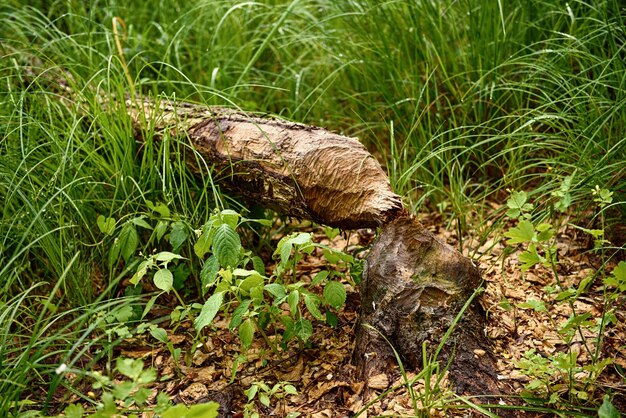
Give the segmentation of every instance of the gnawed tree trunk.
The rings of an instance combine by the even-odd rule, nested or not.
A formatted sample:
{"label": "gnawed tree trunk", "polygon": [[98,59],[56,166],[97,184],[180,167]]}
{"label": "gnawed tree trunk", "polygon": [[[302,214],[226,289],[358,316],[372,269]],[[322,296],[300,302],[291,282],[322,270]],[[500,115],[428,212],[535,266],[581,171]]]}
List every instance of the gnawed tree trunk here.
{"label": "gnawed tree trunk", "polygon": [[470,304],[464,312],[461,321],[455,325],[455,331],[447,338],[445,334],[454,323],[459,313],[481,283],[482,279],[477,269],[470,260],[426,230],[412,216],[401,216],[386,225],[368,255],[361,288],[362,305],[360,322],[371,327],[362,326],[357,328],[357,347],[354,359],[365,377],[386,373],[398,363],[390,344],[399,353],[406,368],[420,369],[423,363],[422,346],[426,342],[429,356],[433,355],[440,343],[445,342],[437,359],[442,371],[448,360],[453,359],[449,372],[449,378],[458,393],[479,394],[500,394],[491,346],[484,335],[484,316],[478,304]]}
{"label": "gnawed tree trunk", "polygon": [[145,120],[154,121],[157,132],[166,130],[186,135],[194,147],[221,177],[220,183],[250,201],[288,215],[346,229],[351,229],[381,226],[402,211],[401,198],[392,192],[389,181],[377,160],[355,139],[334,134],[322,129],[277,119],[255,117],[224,108],[210,108],[184,103],[175,103],[143,101],[137,106],[128,100],[127,104],[136,127],[140,128]]}
{"label": "gnawed tree trunk", "polygon": [[[276,210],[281,213],[347,229],[374,227],[382,227],[382,232],[367,258],[367,266],[361,287],[362,311],[360,322],[374,328],[359,326],[354,357],[364,379],[394,369],[397,362],[387,339],[399,353],[406,366],[418,370],[422,364],[422,345],[426,343],[432,354],[468,300],[481,283],[480,274],[471,261],[427,231],[403,209],[400,198],[392,192],[388,178],[377,161],[357,140],[334,134],[322,129],[280,120],[255,117],[227,109],[205,107],[183,103],[154,102],[145,100],[138,104],[126,101],[138,133],[145,129],[145,121],[150,119],[157,131],[186,135],[197,152],[222,175],[219,183],[250,201]],[[451,336],[447,338],[438,358],[443,368],[450,359],[449,378],[458,393],[475,394],[508,393],[498,384],[491,346],[484,334],[484,315],[477,302],[469,305]]]}

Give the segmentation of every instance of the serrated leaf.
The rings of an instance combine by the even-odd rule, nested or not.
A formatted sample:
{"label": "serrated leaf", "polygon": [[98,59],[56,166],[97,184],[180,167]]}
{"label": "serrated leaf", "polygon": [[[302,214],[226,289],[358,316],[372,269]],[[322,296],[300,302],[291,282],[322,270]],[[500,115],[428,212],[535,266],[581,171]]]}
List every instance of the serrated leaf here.
{"label": "serrated leaf", "polygon": [[538,242],[543,242],[547,241],[551,239],[554,233],[554,229],[551,227],[553,226],[548,223],[541,223],[536,227],[538,233],[537,238]]}
{"label": "serrated leaf", "polygon": [[82,418],[84,413],[84,411],[83,407],[79,404],[72,404],[68,406],[64,409],[65,418]]}
{"label": "serrated leaf", "polygon": [[286,292],[285,287],[281,284],[276,283],[272,283],[264,286],[264,289],[275,297],[276,300],[282,301],[286,296]]}
{"label": "serrated leaf", "polygon": [[240,216],[237,212],[230,209],[226,209],[222,211],[221,211],[219,216],[221,221],[226,224],[227,224],[233,229],[235,229],[238,225],[238,221],[239,223]]}
{"label": "serrated leaf", "polygon": [[118,371],[125,376],[133,380],[137,380],[139,377],[144,367],[142,359],[134,359],[118,357],[116,360],[116,367]]}
{"label": "serrated leaf", "polygon": [[287,300],[290,310],[292,316],[296,317],[298,311],[298,307],[300,299],[300,294],[298,290],[294,290],[288,294]]}
{"label": "serrated leaf", "polygon": [[516,244],[523,243],[532,242],[535,234],[534,227],[532,223],[526,220],[523,220],[519,222],[518,226],[510,229],[503,236],[508,237],[507,244],[511,245]]}
{"label": "serrated leaf", "polygon": [[170,270],[164,268],[160,269],[154,274],[153,281],[156,287],[164,291],[168,292],[172,289],[173,283],[173,276]]}
{"label": "serrated leaf", "polygon": [[204,304],[200,313],[194,322],[195,328],[199,332],[205,327],[211,324],[222,305],[223,299],[223,292],[218,292],[210,297]]}
{"label": "serrated leaf", "polygon": [[210,221],[202,227],[202,233],[194,245],[194,252],[198,257],[202,259],[206,253],[210,251],[212,242],[212,238],[214,231],[213,227],[213,223],[214,222]]}
{"label": "serrated leaf", "polygon": [[526,271],[534,266],[539,263],[542,263],[546,260],[538,254],[534,246],[529,246],[529,250],[524,252],[520,253],[518,257],[520,262],[522,262],[521,269],[522,271]]}
{"label": "serrated leaf", "polygon": [[294,332],[301,340],[305,342],[309,341],[310,337],[312,336],[313,330],[312,324],[308,319],[301,318],[294,322]]}
{"label": "serrated leaf", "polygon": [[156,261],[167,263],[174,259],[185,259],[181,255],[166,251],[158,252],[155,256]]}
{"label": "serrated leaf", "polygon": [[344,286],[340,282],[332,281],[328,282],[324,288],[323,295],[325,302],[335,309],[340,309],[345,302],[346,298],[346,292]]}
{"label": "serrated leaf", "polygon": [[537,312],[546,312],[547,310],[543,301],[534,299],[529,299],[527,302],[518,304],[518,307],[528,309],[532,309]]}
{"label": "serrated leaf", "polygon": [[614,268],[612,272],[612,276],[620,283],[626,283],[626,261],[620,261],[618,265]]}
{"label": "serrated leaf", "polygon": [[200,276],[202,287],[203,295],[207,290],[215,281],[217,277],[217,274],[220,268],[219,263],[216,257],[212,255],[205,261],[201,271]]}
{"label": "serrated leaf", "polygon": [[128,262],[130,258],[135,252],[137,248],[139,240],[137,232],[135,226],[131,223],[126,223],[122,229],[120,233],[119,239],[120,253],[126,262]]}
{"label": "serrated leaf", "polygon": [[513,192],[507,201],[507,205],[509,209],[506,214],[511,218],[515,218],[519,217],[522,213],[531,211],[533,208],[532,204],[527,203],[528,196],[526,192],[523,191],[519,192]]}
{"label": "serrated leaf", "polygon": [[169,241],[172,246],[173,250],[175,251],[180,248],[187,239],[189,235],[188,228],[182,221],[178,221],[171,224],[171,231],[169,237]]}
{"label": "serrated leaf", "polygon": [[105,234],[111,236],[115,230],[115,226],[116,222],[114,218],[106,218],[102,215],[97,216],[97,225],[100,231]]}
{"label": "serrated leaf", "polygon": [[324,316],[321,313],[318,306],[322,303],[319,297],[307,293],[303,293],[305,305],[307,309],[311,314],[315,318],[322,321],[324,320]]}
{"label": "serrated leaf", "polygon": [[323,270],[319,272],[313,277],[311,284],[311,286],[314,286],[324,281],[329,275],[329,271],[325,270]]}
{"label": "serrated leaf", "polygon": [[255,329],[254,324],[251,318],[247,318],[239,327],[239,337],[242,343],[243,348],[245,349],[249,348],[253,340]]}
{"label": "serrated leaf", "polygon": [[229,324],[229,330],[231,331],[238,327],[242,323],[244,314],[247,312],[252,301],[249,299],[242,301],[240,305],[234,310],[231,316],[231,320]]}
{"label": "serrated leaf", "polygon": [[291,395],[296,395],[298,394],[297,390],[294,386],[290,384],[286,384],[283,388],[284,392]]}
{"label": "serrated leaf", "polygon": [[240,238],[236,231],[227,224],[223,224],[216,228],[213,238],[212,247],[213,252],[222,266],[234,268],[237,266],[240,254],[241,246]]}
{"label": "serrated leaf", "polygon": [[244,292],[245,295],[249,294],[251,289],[262,284],[263,284],[264,280],[257,272],[253,272],[256,274],[248,276],[245,280],[243,280],[239,286],[240,290]]}
{"label": "serrated leaf", "polygon": [[148,200],[146,203],[149,209],[160,214],[163,217],[168,217],[170,216],[170,212],[166,204],[160,202],[156,204]]}
{"label": "serrated leaf", "polygon": [[166,330],[162,328],[158,327],[154,328],[153,327],[150,331],[151,336],[155,338],[158,341],[162,343],[166,343],[168,342],[168,338]]}
{"label": "serrated leaf", "polygon": [[154,230],[154,235],[156,236],[156,240],[159,241],[161,240],[167,231],[168,226],[169,224],[168,222],[163,220],[159,220]]}

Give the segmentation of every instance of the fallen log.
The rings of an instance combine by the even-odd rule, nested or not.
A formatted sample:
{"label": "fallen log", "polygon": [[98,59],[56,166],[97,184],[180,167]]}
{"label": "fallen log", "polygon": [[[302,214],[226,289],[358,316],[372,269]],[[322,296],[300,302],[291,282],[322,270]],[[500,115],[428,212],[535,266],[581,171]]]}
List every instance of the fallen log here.
{"label": "fallen log", "polygon": [[[137,104],[128,99],[127,104],[137,132],[141,132],[147,119],[152,122],[157,133],[165,131],[185,135],[196,150],[221,178],[219,183],[248,200],[287,215],[345,229],[370,228],[380,227],[403,211],[400,197],[393,193],[388,178],[378,162],[358,140],[335,134],[319,128],[276,119],[255,117],[229,109],[199,106],[187,103],[143,100]],[[194,159],[188,159],[193,165]]]}
{"label": "fallen log", "polygon": [[[281,120],[256,117],[228,109],[204,107],[187,103],[143,100],[137,104],[129,100],[126,104],[137,132],[146,131],[145,121],[152,121],[155,132],[185,135],[193,147],[221,177],[220,184],[250,201],[273,209],[284,214],[346,229],[382,227],[382,232],[368,255],[361,291],[362,309],[360,322],[374,327],[358,327],[354,359],[364,379],[394,369],[396,359],[388,342],[396,349],[407,366],[418,370],[422,365],[422,344],[427,343],[433,353],[458,314],[481,283],[480,273],[471,261],[427,231],[403,209],[400,198],[392,192],[388,178],[377,161],[357,140],[334,134],[322,129]],[[457,392],[468,394],[487,394],[508,393],[498,384],[492,349],[483,331],[485,317],[478,303],[473,303],[464,311],[462,320],[444,344],[438,359],[444,365],[450,360],[449,376]],[[190,163],[198,170],[197,165],[190,158]]]}
{"label": "fallen log", "polygon": [[[444,364],[449,361],[450,380],[459,394],[510,394],[512,389],[497,381],[491,344],[484,334],[485,317],[478,303],[465,304],[481,283],[480,274],[471,261],[427,231],[403,208],[400,197],[393,193],[388,178],[375,158],[355,139],[337,135],[322,129],[277,119],[263,118],[228,109],[151,99],[127,100],[125,104],[138,140],[143,141],[150,132],[158,137],[166,133],[187,138],[194,149],[212,169],[221,185],[255,204],[271,208],[283,214],[345,229],[381,227],[381,233],[367,257],[364,279],[360,289],[362,301],[360,323],[367,326],[358,327],[354,358],[363,379],[395,368],[396,360],[389,343],[397,350],[406,366],[419,370],[422,363],[422,344],[435,349],[446,336],[438,361]],[[46,77],[60,98],[72,98],[71,77],[62,71],[50,71]],[[446,333],[461,310],[467,307],[451,336]],[[195,171],[203,170],[192,157],[188,162]],[[44,71],[28,69],[27,76],[37,76]],[[117,104],[102,100],[102,107],[111,107]]]}

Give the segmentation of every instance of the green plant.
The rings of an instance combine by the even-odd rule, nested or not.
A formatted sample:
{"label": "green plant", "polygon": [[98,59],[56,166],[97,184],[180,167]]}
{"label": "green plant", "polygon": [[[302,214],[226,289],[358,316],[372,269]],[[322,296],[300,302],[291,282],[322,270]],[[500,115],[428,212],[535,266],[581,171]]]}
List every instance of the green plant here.
{"label": "green plant", "polygon": [[[569,176],[564,179],[559,191],[552,194],[557,200],[554,204],[553,218],[548,222],[534,222],[531,212],[535,206],[528,202],[527,192],[512,192],[507,202],[507,216],[518,221],[517,226],[511,227],[504,233],[509,246],[523,245],[524,249],[517,255],[522,273],[541,265],[551,272],[556,286],[546,286],[548,293],[555,293],[554,304],[567,303],[571,312],[569,319],[563,323],[555,326],[568,348],[568,352],[546,355],[538,354],[534,349],[527,351],[517,365],[520,370],[532,379],[525,387],[527,394],[544,395],[550,405],[561,401],[563,396],[567,396],[569,402],[585,402],[591,400],[596,390],[597,380],[606,367],[613,362],[610,358],[600,359],[603,330],[606,326],[616,319],[605,289],[605,306],[600,318],[593,318],[590,312],[578,313],[574,302],[588,291],[591,284],[598,273],[588,276],[580,282],[576,288],[566,286],[559,273],[559,261],[556,235],[559,228],[558,214],[567,211],[571,202],[568,192],[573,178]],[[584,366],[579,365],[577,352],[571,351],[571,345],[577,333],[584,347],[591,359],[591,363]],[[531,299],[516,306],[523,309],[532,309],[538,312],[547,312],[552,308],[547,306],[543,300]],[[601,251],[608,241],[604,240],[604,230],[591,230],[574,226],[590,234],[594,239],[594,248]],[[612,275],[604,280],[605,287],[615,287],[619,292],[619,285],[622,272],[621,262],[614,270]],[[600,196],[597,201],[602,205],[610,203],[611,192],[596,187],[593,194]],[[594,332],[595,337],[593,342],[588,341],[588,331]]]}
{"label": "green plant", "polygon": [[[244,417],[249,418],[259,418],[260,416],[258,412],[256,412],[255,399],[257,399],[264,407],[270,407],[273,398],[274,399],[278,400],[283,398],[288,395],[297,395],[297,389],[292,385],[286,382],[279,382],[270,387],[267,383],[260,381],[252,384],[248,389],[244,391],[248,401],[244,407]],[[298,417],[301,413],[293,412],[286,415],[289,418],[293,418]]]}
{"label": "green plant", "polygon": [[[218,416],[219,404],[213,402],[195,405],[188,407],[182,404],[172,406],[169,396],[162,392],[157,394],[154,407],[147,408],[147,399],[152,395],[152,390],[148,387],[157,380],[156,370],[152,368],[145,368],[142,360],[117,357],[115,371],[122,375],[124,380],[113,379],[97,371],[86,374],[94,381],[92,388],[100,392],[99,400],[95,401],[95,413],[87,413],[81,404],[72,404],[66,407],[62,416],[74,418],[112,418],[120,416],[138,417],[140,412],[150,410],[164,418],[196,417],[211,418]],[[57,374],[62,374],[72,370],[63,365],[57,369]],[[76,372],[83,373],[78,370]]]}

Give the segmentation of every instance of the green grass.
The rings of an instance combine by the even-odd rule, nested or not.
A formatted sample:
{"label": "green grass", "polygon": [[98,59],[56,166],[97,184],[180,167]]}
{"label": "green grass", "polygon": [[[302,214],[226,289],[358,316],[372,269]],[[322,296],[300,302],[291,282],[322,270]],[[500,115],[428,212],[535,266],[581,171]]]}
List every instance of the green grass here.
{"label": "green grass", "polygon": [[[30,6],[11,0],[0,5],[0,200],[4,202],[0,226],[0,416],[21,409],[15,402],[23,398],[32,384],[55,387],[54,371],[70,347],[78,353],[93,345],[110,352],[113,341],[83,339],[90,331],[84,327],[98,312],[133,303],[119,285],[124,272],[106,263],[113,239],[103,236],[95,225],[98,214],[117,219],[119,224],[150,212],[146,201],[165,202],[175,216],[196,226],[204,223],[214,208],[239,204],[221,193],[210,177],[196,179],[179,156],[186,144],[175,139],[137,144],[123,108],[103,109],[99,97],[115,98],[133,92],[271,113],[359,137],[386,167],[394,187],[413,211],[441,210],[464,232],[487,225],[485,202],[505,202],[508,189],[528,190],[539,205],[535,217],[547,217],[564,176],[572,176],[572,215],[591,225],[590,212],[595,206],[589,191],[597,185],[615,191],[613,203],[601,212],[609,228],[626,218],[626,13],[618,0],[561,2],[554,0],[522,2],[446,1],[344,1],[319,0],[246,2],[224,1],[33,1]],[[44,69],[69,71],[74,97],[62,101],[46,75],[32,76],[27,68],[35,55]]]}

